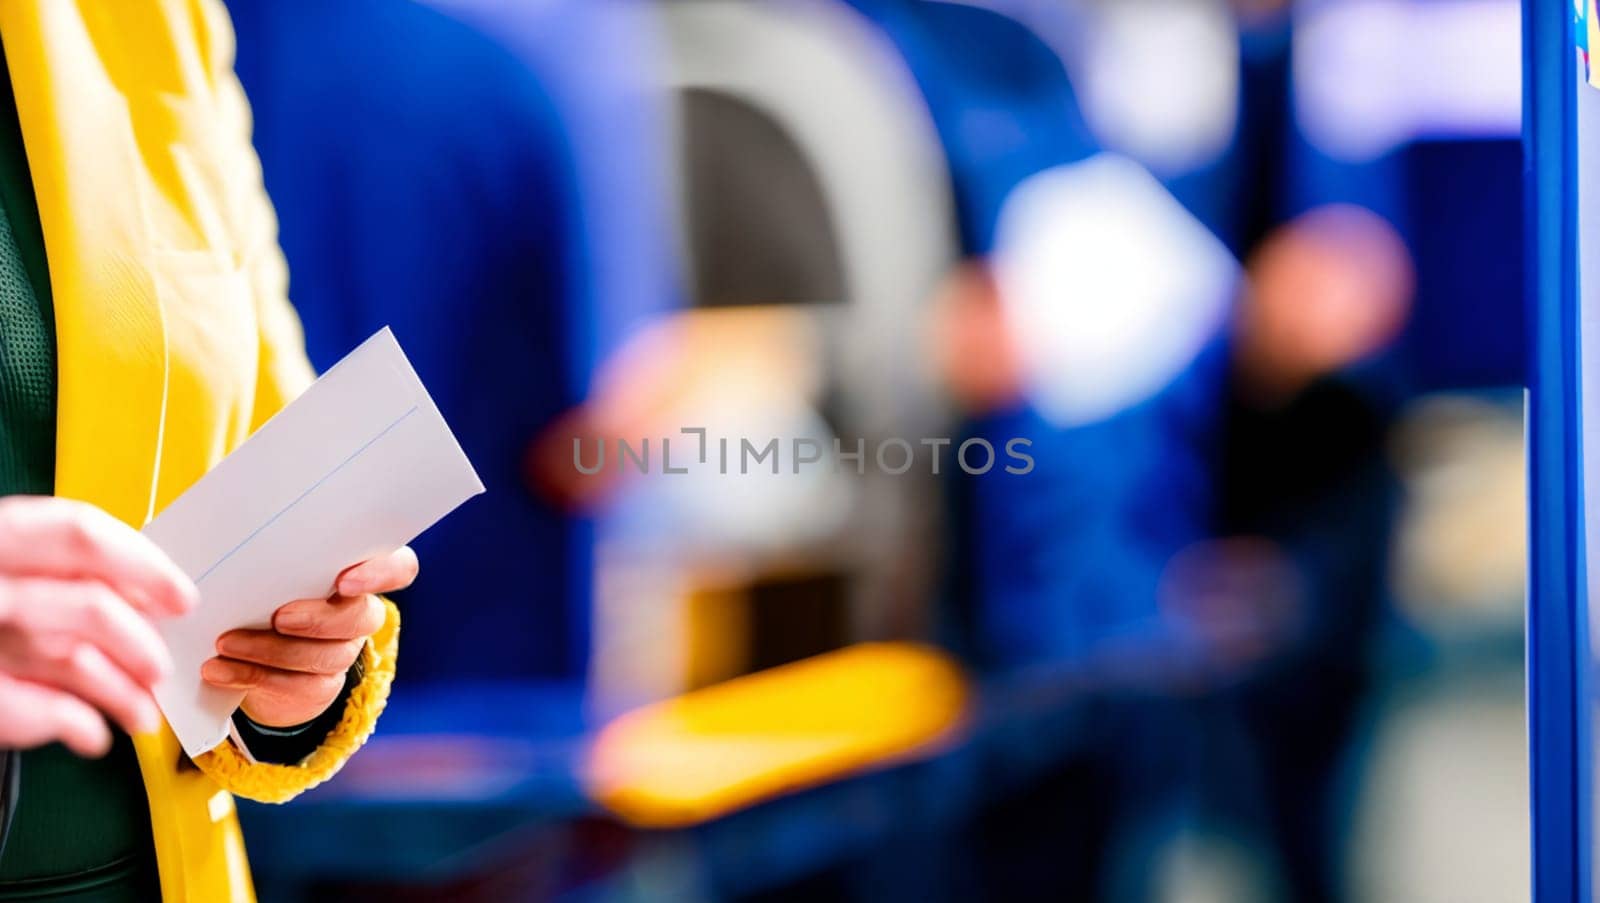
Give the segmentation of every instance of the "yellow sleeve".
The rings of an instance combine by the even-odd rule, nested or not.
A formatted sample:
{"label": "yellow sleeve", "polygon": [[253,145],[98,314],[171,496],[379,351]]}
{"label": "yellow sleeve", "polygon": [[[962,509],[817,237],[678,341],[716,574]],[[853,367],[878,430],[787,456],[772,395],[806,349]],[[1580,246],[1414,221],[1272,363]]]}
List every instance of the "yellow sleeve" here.
{"label": "yellow sleeve", "polygon": [[[214,106],[218,112],[218,153],[229,154],[227,194],[236,238],[257,305],[258,331],[258,374],[252,428],[258,427],[313,382],[314,374],[305,353],[300,323],[289,301],[287,268],[277,241],[277,220],[264,188],[259,160],[250,142],[251,121],[248,103],[233,69],[233,32],[220,2],[206,0],[202,55],[210,69]],[[263,802],[284,802],[331,777],[371,734],[385,705],[394,673],[400,617],[393,603],[385,600],[387,620],[362,651],[363,680],[349,695],[342,718],[317,750],[296,765],[251,763],[229,742],[196,760],[198,766],[231,793]]]}
{"label": "yellow sleeve", "polygon": [[257,428],[312,383],[316,376],[305,354],[302,326],[288,298],[288,269],[278,242],[278,225],[274,209],[264,187],[259,159],[251,142],[252,125],[250,107],[233,68],[233,32],[219,3],[211,2],[206,5],[209,25],[204,31],[210,50],[203,55],[211,67],[211,89],[218,122],[217,153],[231,156],[223,168],[232,239],[239,251],[240,261],[256,302],[259,339],[257,385],[251,429]]}

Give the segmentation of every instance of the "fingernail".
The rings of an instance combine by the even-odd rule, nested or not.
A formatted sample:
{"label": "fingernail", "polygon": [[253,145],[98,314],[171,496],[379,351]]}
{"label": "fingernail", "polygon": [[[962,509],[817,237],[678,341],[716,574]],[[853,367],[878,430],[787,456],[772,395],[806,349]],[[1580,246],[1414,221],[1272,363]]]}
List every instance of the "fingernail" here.
{"label": "fingernail", "polygon": [[275,619],[275,626],[281,629],[296,630],[307,628],[313,624],[314,618],[312,614],[303,610],[295,609],[288,609],[279,611]]}

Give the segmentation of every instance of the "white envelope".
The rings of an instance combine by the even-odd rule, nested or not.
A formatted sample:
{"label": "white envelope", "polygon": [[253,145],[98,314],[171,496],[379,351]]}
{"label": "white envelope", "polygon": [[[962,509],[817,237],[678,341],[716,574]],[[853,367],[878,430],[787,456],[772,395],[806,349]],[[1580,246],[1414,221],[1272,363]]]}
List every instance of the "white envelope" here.
{"label": "white envelope", "polygon": [[215,654],[216,638],[232,629],[269,627],[274,610],[292,600],[330,596],[338,573],[351,565],[402,546],[484,487],[391,332],[386,327],[353,351],[158,515],[143,531],[197,583],[202,602],[186,616],[156,622],[175,662],[174,672],[156,689],[155,698],[189,756],[198,756],[229,736],[232,716],[245,694],[213,688],[200,681],[200,665]]}

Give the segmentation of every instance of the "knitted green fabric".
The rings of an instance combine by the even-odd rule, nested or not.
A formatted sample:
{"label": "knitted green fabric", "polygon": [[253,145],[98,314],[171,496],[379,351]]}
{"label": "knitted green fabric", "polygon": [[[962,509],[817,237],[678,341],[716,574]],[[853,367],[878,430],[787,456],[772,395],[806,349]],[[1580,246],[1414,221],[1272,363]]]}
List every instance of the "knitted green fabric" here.
{"label": "knitted green fabric", "polygon": [[0,100],[0,251],[0,494],[49,494],[53,492],[56,421],[55,395],[56,383],[52,303],[42,236],[8,80]]}
{"label": "knitted green fabric", "polygon": [[[157,899],[155,865],[147,803],[130,739],[119,731],[112,752],[100,760],[81,760],[58,744],[25,752],[21,758],[21,787],[11,828],[0,863],[0,901],[49,899],[53,903],[116,903]],[[0,55],[0,495],[53,493],[56,422],[56,375],[52,301],[44,243],[10,81]]]}

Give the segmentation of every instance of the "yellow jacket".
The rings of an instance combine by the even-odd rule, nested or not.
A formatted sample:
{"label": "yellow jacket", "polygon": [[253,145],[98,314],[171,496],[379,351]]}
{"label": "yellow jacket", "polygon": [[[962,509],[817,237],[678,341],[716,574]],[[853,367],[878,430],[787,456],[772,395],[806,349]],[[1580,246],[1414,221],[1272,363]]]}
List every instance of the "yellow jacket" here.
{"label": "yellow jacket", "polygon": [[[309,383],[312,375],[286,293],[287,275],[276,241],[276,224],[249,139],[249,110],[232,68],[232,31],[219,0],[0,0],[0,29],[39,206],[54,297],[59,362],[57,494],[95,503],[131,525],[140,527]],[[252,900],[248,866],[230,794],[281,802],[329,777],[368,736],[387,696],[399,620],[391,605],[388,622],[365,651],[366,677],[324,746],[298,766],[249,765],[227,744],[189,765],[170,730],[134,738],[149,802],[164,901]]]}

